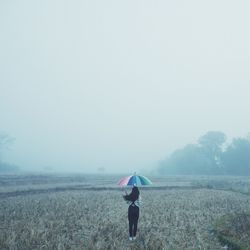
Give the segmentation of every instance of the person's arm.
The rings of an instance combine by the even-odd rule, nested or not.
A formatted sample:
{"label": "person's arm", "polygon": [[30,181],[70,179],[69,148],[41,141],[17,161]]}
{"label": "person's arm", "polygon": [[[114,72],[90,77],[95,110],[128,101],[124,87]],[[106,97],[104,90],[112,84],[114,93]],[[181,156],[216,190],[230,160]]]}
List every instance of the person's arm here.
{"label": "person's arm", "polygon": [[126,203],[128,203],[128,200],[126,199],[127,193],[125,190],[125,194],[122,195],[123,198]]}

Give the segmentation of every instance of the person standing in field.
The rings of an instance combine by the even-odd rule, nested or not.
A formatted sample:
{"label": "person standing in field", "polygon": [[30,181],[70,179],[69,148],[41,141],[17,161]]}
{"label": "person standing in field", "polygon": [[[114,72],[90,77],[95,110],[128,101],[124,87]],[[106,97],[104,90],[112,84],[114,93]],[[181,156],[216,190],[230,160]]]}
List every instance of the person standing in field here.
{"label": "person standing in field", "polygon": [[129,240],[131,241],[136,239],[137,228],[138,224],[139,214],[139,208],[141,204],[140,193],[138,187],[134,186],[133,187],[131,193],[123,196],[124,200],[129,204],[128,211],[129,229]]}

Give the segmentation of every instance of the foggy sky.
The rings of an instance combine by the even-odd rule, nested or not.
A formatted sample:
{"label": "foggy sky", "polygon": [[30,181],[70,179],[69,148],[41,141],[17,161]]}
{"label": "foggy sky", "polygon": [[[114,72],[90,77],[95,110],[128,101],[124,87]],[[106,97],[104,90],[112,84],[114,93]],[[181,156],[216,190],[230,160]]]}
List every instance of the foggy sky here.
{"label": "foggy sky", "polygon": [[11,150],[5,152],[5,160],[22,166],[31,170],[38,170],[51,165],[54,170],[83,171],[91,172],[102,166],[108,171],[125,172],[141,171],[152,167],[176,149],[188,143],[193,143],[203,134],[210,130],[218,130],[226,133],[229,138],[247,135],[250,131],[249,105],[250,101],[250,64],[249,1],[212,0],[208,1],[194,0],[160,1],[80,0],[67,1],[45,0],[41,1],[35,0],[14,1],[2,0],[0,4],[0,130],[16,138]]}

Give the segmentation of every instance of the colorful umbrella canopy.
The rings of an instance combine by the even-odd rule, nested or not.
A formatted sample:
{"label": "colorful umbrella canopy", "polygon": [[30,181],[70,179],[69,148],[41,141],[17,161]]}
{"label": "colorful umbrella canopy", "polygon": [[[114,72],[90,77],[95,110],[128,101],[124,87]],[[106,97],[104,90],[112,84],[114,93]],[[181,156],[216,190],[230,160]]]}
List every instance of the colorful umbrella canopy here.
{"label": "colorful umbrella canopy", "polygon": [[151,185],[152,183],[147,177],[140,175],[139,175],[133,174],[135,175],[128,176],[121,179],[118,183],[119,186],[132,186],[137,185],[135,186],[147,185]]}

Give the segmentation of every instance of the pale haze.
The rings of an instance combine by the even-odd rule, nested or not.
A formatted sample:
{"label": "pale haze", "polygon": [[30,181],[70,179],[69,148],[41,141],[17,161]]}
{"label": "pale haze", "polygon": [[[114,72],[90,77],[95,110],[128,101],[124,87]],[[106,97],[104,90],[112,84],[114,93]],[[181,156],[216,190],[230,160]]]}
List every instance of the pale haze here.
{"label": "pale haze", "polygon": [[13,145],[4,152],[4,160],[19,165],[28,170],[41,170],[49,167],[56,171],[96,172],[100,168],[105,168],[106,172],[128,172],[150,170],[176,149],[190,143],[195,143],[200,136],[210,130],[223,131],[229,138],[245,136],[250,132],[250,35],[249,31],[250,17],[249,13],[250,5],[249,1],[208,0],[172,1],[161,0],[157,1],[83,0],[60,1],[50,0],[31,0],[17,1],[1,0],[0,5],[0,131],[8,134],[15,138]]}

